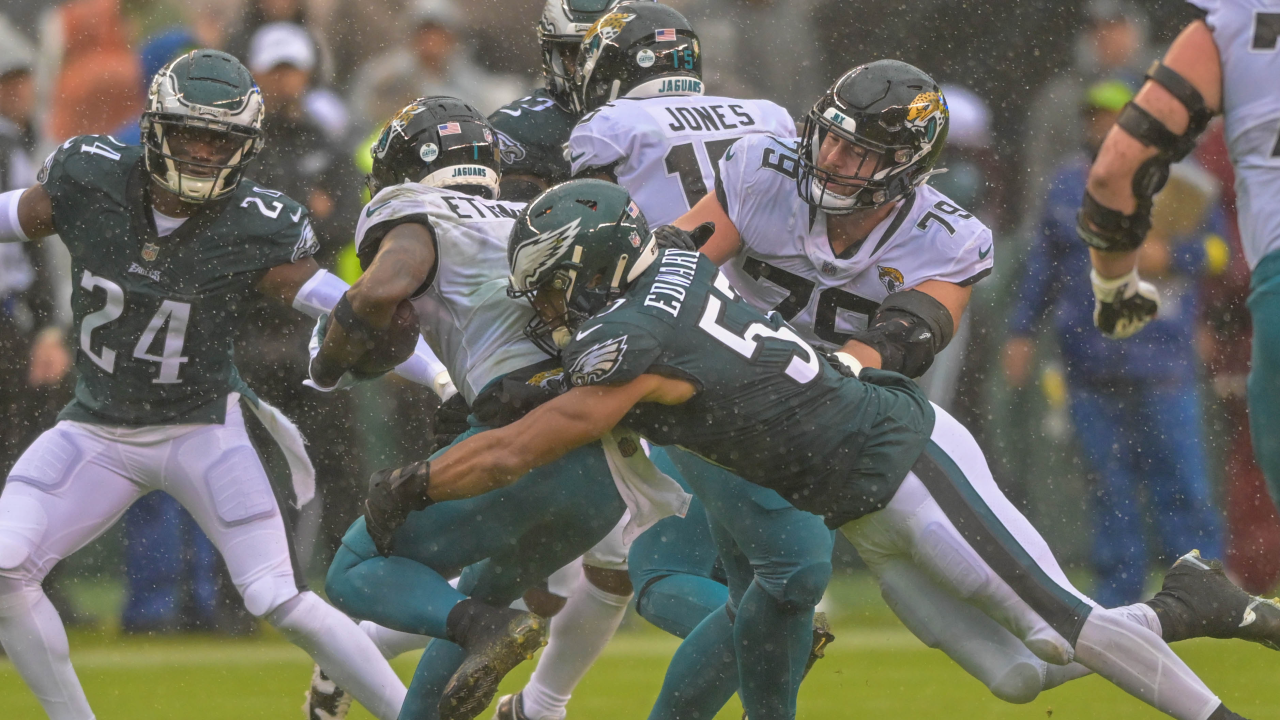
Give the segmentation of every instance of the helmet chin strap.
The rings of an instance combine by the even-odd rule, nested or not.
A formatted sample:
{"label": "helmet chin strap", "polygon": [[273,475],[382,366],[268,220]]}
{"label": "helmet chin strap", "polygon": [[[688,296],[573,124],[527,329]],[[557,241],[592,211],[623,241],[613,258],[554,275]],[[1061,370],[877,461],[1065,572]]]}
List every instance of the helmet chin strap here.
{"label": "helmet chin strap", "polygon": [[[657,257],[659,253],[658,245],[655,236],[651,234],[649,242],[642,251],[636,263],[626,277],[626,282],[629,284],[641,275],[653,262]],[[618,273],[620,273],[625,262],[625,255],[618,267]],[[616,276],[614,286],[617,287]]]}

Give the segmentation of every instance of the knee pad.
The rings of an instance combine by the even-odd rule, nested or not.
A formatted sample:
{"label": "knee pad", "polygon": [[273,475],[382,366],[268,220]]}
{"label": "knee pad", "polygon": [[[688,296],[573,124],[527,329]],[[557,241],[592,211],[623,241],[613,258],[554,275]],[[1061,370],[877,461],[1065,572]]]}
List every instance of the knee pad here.
{"label": "knee pad", "polygon": [[47,526],[47,517],[42,507],[34,499],[16,493],[4,498],[4,502],[0,504],[0,572],[16,570],[25,563],[42,539]]}
{"label": "knee pad", "polygon": [[1043,684],[1042,667],[1030,662],[1019,662],[1011,667],[999,678],[989,686],[989,690],[999,699],[1012,704],[1024,704],[1029,703],[1036,699],[1041,691]]}
{"label": "knee pad", "polygon": [[246,608],[251,614],[257,617],[264,617],[278,608],[286,602],[300,594],[298,586],[293,576],[271,575],[252,581],[243,587],[239,588]]}
{"label": "knee pad", "polygon": [[18,578],[0,575],[0,617],[12,616],[21,612],[32,606],[39,598],[43,594],[43,590],[39,582],[30,578]]}
{"label": "knee pad", "polygon": [[832,571],[831,562],[820,562],[803,566],[795,572],[785,581],[780,599],[787,608],[793,610],[809,609],[815,607],[821,599],[829,582]]}

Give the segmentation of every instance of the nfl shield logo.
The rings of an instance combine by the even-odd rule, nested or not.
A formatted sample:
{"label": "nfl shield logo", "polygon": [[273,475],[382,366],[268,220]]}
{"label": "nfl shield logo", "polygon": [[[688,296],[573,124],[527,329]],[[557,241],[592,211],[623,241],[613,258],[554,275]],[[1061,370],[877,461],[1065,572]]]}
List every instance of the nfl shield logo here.
{"label": "nfl shield logo", "polygon": [[143,247],[141,253],[143,259],[149,262],[155,260],[158,254],[159,248],[156,244],[150,243],[146,243]]}
{"label": "nfl shield logo", "polygon": [[821,272],[827,275],[833,275],[837,272],[837,268],[832,262],[824,260],[821,268]]}

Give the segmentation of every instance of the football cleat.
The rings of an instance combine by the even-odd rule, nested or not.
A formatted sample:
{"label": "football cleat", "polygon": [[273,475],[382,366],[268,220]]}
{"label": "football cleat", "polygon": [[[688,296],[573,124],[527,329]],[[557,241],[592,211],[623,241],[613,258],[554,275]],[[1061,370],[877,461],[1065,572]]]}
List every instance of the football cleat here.
{"label": "football cleat", "polygon": [[310,688],[306,695],[306,700],[302,709],[307,720],[343,720],[348,716],[352,702],[351,695],[336,685],[318,666],[314,665]]}
{"label": "football cleat", "polygon": [[531,720],[523,713],[523,701],[521,693],[504,696],[498,701],[497,709],[492,720]]}
{"label": "football cleat", "polygon": [[1280,650],[1280,602],[1252,596],[1226,578],[1221,562],[1204,560],[1196,549],[1177,560],[1164,579],[1162,588],[1147,604],[1154,609],[1161,622],[1162,635],[1167,643],[1196,637],[1237,638],[1259,643],[1273,650]]}
{"label": "football cleat", "polygon": [[446,686],[438,707],[440,720],[472,720],[490,705],[503,677],[523,661],[531,658],[547,642],[548,620],[533,614],[504,608],[494,611],[508,615],[505,622],[488,623],[474,630],[463,645],[467,655]]}

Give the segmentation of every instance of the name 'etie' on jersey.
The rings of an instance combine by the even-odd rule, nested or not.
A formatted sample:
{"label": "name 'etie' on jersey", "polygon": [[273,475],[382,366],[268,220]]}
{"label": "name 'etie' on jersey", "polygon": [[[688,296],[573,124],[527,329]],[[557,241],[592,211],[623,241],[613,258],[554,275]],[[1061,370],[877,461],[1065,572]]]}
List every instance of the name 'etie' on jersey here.
{"label": "name 'etie' on jersey", "polygon": [[546,360],[546,356],[522,332],[534,313],[528,301],[507,297],[508,276],[507,247],[514,221],[524,204],[492,201],[450,190],[409,183],[384,188],[361,212],[356,229],[357,252],[366,267],[389,230],[403,223],[419,223],[431,228],[436,244],[436,266],[412,300],[419,317],[423,337],[443,362],[468,404],[495,377]]}
{"label": "name 'etie' on jersey", "polygon": [[786,137],[795,136],[795,125],[785,109],[767,100],[743,100],[711,96],[683,96],[635,99],[623,98],[585,115],[575,127],[565,148],[575,176],[592,169],[611,167],[620,185],[627,188],[653,227],[668,224],[689,210],[714,187],[718,163],[729,147],[743,136],[765,133]]}
{"label": "name 'etie' on jersey", "polygon": [[827,215],[812,210],[796,192],[796,140],[754,134],[733,145],[718,165],[717,198],[741,235],[743,250],[722,267],[734,286],[756,308],[776,311],[808,340],[826,349],[839,348],[852,332],[863,329],[888,294],[917,286],[930,279],[965,286],[973,285],[991,272],[994,260],[992,233],[982,222],[927,184],[922,185],[860,243],[836,257],[827,238]]}

